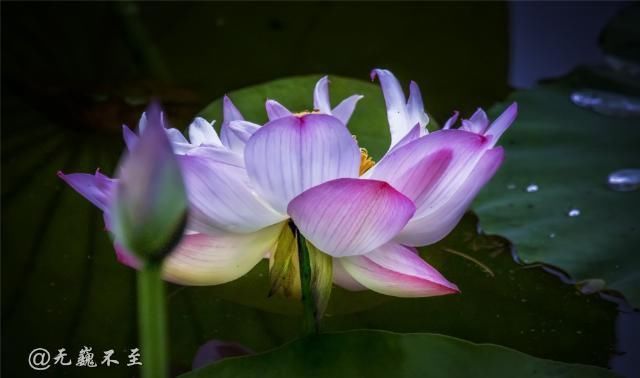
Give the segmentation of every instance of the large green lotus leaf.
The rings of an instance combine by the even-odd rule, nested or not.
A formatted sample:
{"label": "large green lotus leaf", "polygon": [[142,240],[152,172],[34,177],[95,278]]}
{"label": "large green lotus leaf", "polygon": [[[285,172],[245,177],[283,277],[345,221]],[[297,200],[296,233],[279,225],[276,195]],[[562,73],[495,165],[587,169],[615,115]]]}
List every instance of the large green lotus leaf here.
{"label": "large green lotus leaf", "polygon": [[[640,303],[640,228],[638,222],[640,211],[640,192],[616,192],[607,187],[607,177],[611,172],[624,168],[640,168],[640,121],[636,118],[618,118],[604,116],[576,106],[570,100],[570,88],[557,84],[542,86],[532,90],[515,92],[508,100],[519,102],[519,118],[500,141],[506,150],[506,159],[500,170],[479,196],[474,207],[482,220],[483,227],[489,232],[500,234],[512,240],[523,258],[529,261],[543,261],[560,267],[579,280],[600,278],[605,280],[607,287],[621,291],[635,307]],[[526,192],[526,186],[536,183],[538,192]],[[495,116],[505,107],[501,103],[490,112]],[[580,216],[569,217],[568,213],[573,208],[580,210]]]}
{"label": "large green lotus leaf", "polygon": [[265,353],[237,358],[230,358],[183,375],[182,378],[217,378],[246,376],[275,377],[291,376],[296,377],[466,377],[475,376],[498,377],[614,377],[613,373],[605,369],[586,365],[570,364],[537,358],[506,348],[490,344],[477,344],[443,335],[431,334],[401,334],[377,331],[352,331],[351,332],[324,334],[301,339]]}

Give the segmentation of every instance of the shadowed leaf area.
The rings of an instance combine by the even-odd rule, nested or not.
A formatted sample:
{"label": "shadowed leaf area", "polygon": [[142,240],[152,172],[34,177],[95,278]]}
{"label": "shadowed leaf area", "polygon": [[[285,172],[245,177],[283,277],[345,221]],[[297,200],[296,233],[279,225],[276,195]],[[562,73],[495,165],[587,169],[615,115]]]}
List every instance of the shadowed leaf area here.
{"label": "shadowed leaf area", "polygon": [[570,364],[536,358],[507,348],[489,344],[476,344],[446,336],[431,334],[400,334],[377,331],[351,331],[343,333],[326,334],[299,340],[263,354],[229,359],[182,376],[182,378],[197,378],[252,376],[259,371],[261,377],[329,377],[333,376],[348,377],[468,377],[474,376],[499,377],[602,377],[612,377],[616,375],[605,369],[577,364]]}

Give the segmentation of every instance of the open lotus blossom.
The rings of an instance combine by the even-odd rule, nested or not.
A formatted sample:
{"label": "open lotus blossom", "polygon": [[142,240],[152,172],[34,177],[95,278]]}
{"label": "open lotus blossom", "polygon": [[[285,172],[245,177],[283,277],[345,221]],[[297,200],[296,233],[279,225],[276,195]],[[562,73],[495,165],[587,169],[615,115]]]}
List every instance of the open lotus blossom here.
{"label": "open lotus blossom", "polygon": [[[387,70],[375,69],[371,76],[380,80],[386,104],[392,142],[387,153],[375,165],[360,148],[346,126],[361,95],[351,96],[334,108],[330,107],[327,77],[320,79],[314,91],[314,111],[295,114],[271,99],[266,104],[269,121],[261,126],[246,121],[228,98],[224,98],[224,120],[219,138],[211,123],[198,117],[189,128],[189,141],[175,129],[166,130],[180,166],[189,202],[189,219],[187,229],[180,243],[164,264],[164,279],[185,285],[208,285],[225,283],[245,274],[274,250],[282,231],[288,224],[298,230],[316,249],[333,258],[333,278],[335,283],[350,290],[369,289],[383,294],[401,297],[424,297],[458,292],[458,288],[422,259],[415,248],[437,242],[454,228],[478,192],[497,170],[503,159],[503,148],[494,147],[497,140],[513,121],[517,112],[515,104],[490,125],[484,112],[477,113],[459,129],[452,129],[455,118],[442,130],[429,133],[426,128],[428,121],[417,84],[411,83],[408,101],[397,79]],[[103,211],[107,220],[116,180],[97,173],[61,175],[64,180]],[[130,149],[144,134],[151,117],[143,115],[138,128],[139,137],[125,126],[125,140]],[[134,267],[139,262],[115,239],[116,251],[121,262]],[[162,123],[167,123],[160,116],[153,116]]]}

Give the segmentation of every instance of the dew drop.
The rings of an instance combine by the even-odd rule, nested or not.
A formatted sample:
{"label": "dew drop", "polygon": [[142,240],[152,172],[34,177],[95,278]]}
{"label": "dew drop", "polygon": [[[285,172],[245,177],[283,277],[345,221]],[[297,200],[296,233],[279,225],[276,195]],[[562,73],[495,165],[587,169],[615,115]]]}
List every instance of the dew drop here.
{"label": "dew drop", "polygon": [[538,185],[534,184],[531,184],[526,187],[526,192],[530,193],[537,192],[539,189]]}
{"label": "dew drop", "polygon": [[569,211],[567,214],[569,217],[576,217],[580,215],[581,213],[580,209],[574,208],[570,210]]}
{"label": "dew drop", "polygon": [[570,97],[574,104],[581,107],[590,109],[598,113],[609,116],[628,117],[636,117],[640,116],[640,99],[610,92],[586,89],[573,92]]}
{"label": "dew drop", "polygon": [[514,190],[516,187],[516,185],[511,183],[512,184],[508,184],[507,187],[508,190]]}
{"label": "dew drop", "polygon": [[623,192],[634,191],[640,189],[640,169],[623,169],[615,171],[608,176],[608,184],[609,188],[615,191]]}
{"label": "dew drop", "polygon": [[556,237],[556,234],[554,233],[550,233],[549,235],[549,239],[550,238],[552,239]]}

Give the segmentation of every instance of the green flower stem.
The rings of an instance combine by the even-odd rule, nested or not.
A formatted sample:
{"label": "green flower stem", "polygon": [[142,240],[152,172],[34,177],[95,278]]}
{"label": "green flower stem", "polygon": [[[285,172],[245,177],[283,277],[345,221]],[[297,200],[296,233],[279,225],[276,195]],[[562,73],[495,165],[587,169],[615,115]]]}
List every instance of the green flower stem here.
{"label": "green flower stem", "polygon": [[312,294],[311,281],[311,263],[305,237],[296,229],[296,238],[297,242],[302,296],[303,312],[303,329],[305,335],[317,334],[319,331],[319,326],[316,315],[317,311],[316,305]]}
{"label": "green flower stem", "polygon": [[165,286],[161,276],[161,261],[149,261],[137,274],[138,308],[139,335],[141,343],[142,378],[168,378],[167,324]]}

